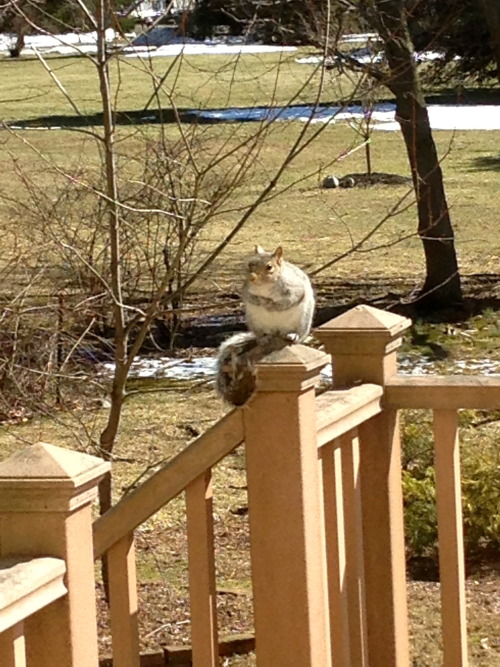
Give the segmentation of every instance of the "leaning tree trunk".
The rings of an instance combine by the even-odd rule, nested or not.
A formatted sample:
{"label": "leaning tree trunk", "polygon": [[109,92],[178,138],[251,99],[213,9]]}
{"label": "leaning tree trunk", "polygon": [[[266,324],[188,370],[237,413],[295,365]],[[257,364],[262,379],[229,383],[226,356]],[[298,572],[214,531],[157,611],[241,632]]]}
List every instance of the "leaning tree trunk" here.
{"label": "leaning tree trunk", "polygon": [[408,28],[403,0],[373,0],[372,9],[374,22],[384,43],[389,69],[387,85],[396,97],[396,117],[401,127],[410,163],[418,210],[418,233],[422,241],[425,256],[426,278],[419,296],[419,305],[426,310],[448,308],[459,305],[462,301],[461,283],[454,241],[454,235],[446,199],[442,173],[430,125],[427,108],[414,58],[414,50]]}
{"label": "leaning tree trunk", "polygon": [[497,77],[500,82],[500,5],[498,0],[482,0],[482,4],[486,21],[487,23],[491,38],[492,50],[493,51],[497,67]]}
{"label": "leaning tree trunk", "polygon": [[25,46],[25,38],[28,27],[25,21],[22,16],[16,16],[13,25],[15,37],[15,42],[9,50],[10,57],[15,58],[19,58],[21,55],[21,53]]}

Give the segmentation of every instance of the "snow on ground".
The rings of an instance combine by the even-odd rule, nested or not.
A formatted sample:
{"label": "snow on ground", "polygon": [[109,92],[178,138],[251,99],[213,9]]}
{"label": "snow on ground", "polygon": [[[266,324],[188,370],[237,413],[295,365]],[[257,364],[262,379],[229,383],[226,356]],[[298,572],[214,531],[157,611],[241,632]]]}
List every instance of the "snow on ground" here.
{"label": "snow on ground", "polygon": [[[381,50],[375,51],[371,48],[367,47],[363,47],[349,53],[349,57],[354,59],[361,64],[375,64],[383,62],[385,53]],[[430,51],[414,52],[414,59],[419,62],[428,62],[437,60],[443,57],[442,53]],[[304,57],[294,59],[297,64],[315,65],[316,66],[323,62],[323,55],[311,55]],[[327,58],[327,65],[334,66],[336,61],[335,58]]]}
{"label": "snow on ground", "polygon": [[[297,106],[288,108],[268,108],[264,107],[248,108],[236,108],[201,111],[196,114],[202,118],[228,122],[241,121],[253,121],[274,120],[289,121],[294,120],[304,122],[312,118],[311,123],[328,123],[342,120],[355,123],[360,121],[364,118],[365,110],[360,106],[341,107],[337,106],[321,107],[314,110],[313,106]],[[500,130],[500,105],[428,105],[431,127],[435,130]],[[400,129],[395,117],[395,105],[391,103],[382,103],[375,105],[372,115],[373,127],[378,130],[395,131]]]}
{"label": "snow on ground", "polygon": [[[223,42],[219,40],[207,40],[203,42],[199,42],[178,36],[174,29],[166,27],[158,27],[147,33],[140,34],[132,39],[130,45],[124,48],[125,55],[130,58],[139,57],[168,57],[177,56],[182,53],[186,55],[227,54],[256,53],[268,53],[285,51],[292,52],[297,51],[296,47],[284,47],[273,45],[251,44],[244,44],[241,39],[235,38]],[[59,35],[30,35],[26,36],[23,55],[33,55],[37,52],[45,54],[75,55],[82,54],[95,54],[97,50],[96,43],[96,32],[89,33],[71,33]],[[0,54],[7,55],[9,50],[15,43],[15,35],[5,34],[0,34]],[[112,43],[116,36],[114,30],[110,29],[105,32],[108,43]]]}
{"label": "snow on ground", "polygon": [[[148,379],[166,379],[184,381],[192,381],[204,379],[210,380],[214,377],[216,370],[216,357],[203,356],[186,359],[175,359],[165,356],[161,357],[137,357],[134,361],[131,368],[130,377]],[[500,374],[500,364],[499,360],[481,359],[457,360],[446,366],[446,372],[456,374],[472,374],[495,375]],[[424,356],[408,355],[401,354],[398,359],[398,369],[400,373],[405,375],[428,374],[442,371],[440,364],[431,359]],[[102,371],[105,376],[110,376],[114,370],[114,364],[110,362],[102,365]],[[329,363],[321,373],[323,379],[330,380],[332,376],[332,367]]]}
{"label": "snow on ground", "polygon": [[200,43],[192,42],[194,43],[169,44],[150,50],[145,47],[128,47],[125,49],[126,57],[130,58],[137,57],[161,57],[182,55],[204,55],[264,53],[280,52],[287,51],[291,52],[296,51],[296,47],[284,47],[268,45],[254,44],[229,44],[214,42],[206,42]]}
{"label": "snow on ground", "polygon": [[[142,378],[159,379],[166,378],[174,380],[194,380],[206,377],[211,377],[215,374],[216,362],[215,357],[198,357],[187,359],[172,359],[172,357],[137,357],[132,364],[130,372],[130,377],[135,378]],[[114,363],[108,362],[103,364],[103,371],[105,375],[111,375],[114,370]]]}
{"label": "snow on ground", "polygon": [[[63,55],[69,55],[83,53],[96,53],[96,49],[97,35],[95,31],[88,33],[70,33],[58,35],[27,35],[25,38],[25,47],[23,50],[23,55],[32,55],[37,51],[44,53],[57,53]],[[0,36],[0,53],[6,54],[11,47],[15,44],[15,36],[10,34],[2,33]],[[106,39],[109,43],[115,39],[115,31],[109,28],[106,32]]]}

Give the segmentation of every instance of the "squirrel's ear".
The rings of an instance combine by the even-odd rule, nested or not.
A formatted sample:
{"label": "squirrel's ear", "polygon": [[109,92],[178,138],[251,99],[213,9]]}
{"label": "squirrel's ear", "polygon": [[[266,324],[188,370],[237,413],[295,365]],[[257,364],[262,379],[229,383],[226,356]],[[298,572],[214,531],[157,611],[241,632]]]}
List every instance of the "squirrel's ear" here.
{"label": "squirrel's ear", "polygon": [[255,248],[255,253],[260,255],[265,254],[265,250],[260,245],[256,245]]}
{"label": "squirrel's ear", "polygon": [[279,264],[280,264],[283,258],[283,250],[281,246],[278,246],[274,252],[273,254],[273,258],[275,258],[278,263]]}

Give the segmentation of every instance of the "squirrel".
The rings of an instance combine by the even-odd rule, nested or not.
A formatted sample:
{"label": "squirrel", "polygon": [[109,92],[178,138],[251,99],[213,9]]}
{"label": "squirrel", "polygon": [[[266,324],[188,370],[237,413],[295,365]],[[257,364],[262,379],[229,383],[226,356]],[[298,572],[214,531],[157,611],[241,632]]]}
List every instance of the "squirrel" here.
{"label": "squirrel", "polygon": [[249,332],[235,334],[220,345],[216,366],[216,387],[218,392],[225,400],[234,405],[242,405],[251,395],[255,389],[255,364],[266,355],[291,344],[302,342],[310,332],[315,305],[314,291],[308,276],[297,266],[284,260],[281,245],[272,253],[266,251],[260,246],[256,246],[254,255],[248,261],[242,293],[246,320]]}

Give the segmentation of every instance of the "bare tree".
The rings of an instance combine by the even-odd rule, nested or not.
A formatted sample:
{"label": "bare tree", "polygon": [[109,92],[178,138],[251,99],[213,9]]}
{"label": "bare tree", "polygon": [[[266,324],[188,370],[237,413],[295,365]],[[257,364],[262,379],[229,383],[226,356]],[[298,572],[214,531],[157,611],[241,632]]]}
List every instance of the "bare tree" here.
{"label": "bare tree", "polygon": [[[152,91],[147,107],[154,103],[162,113],[162,99],[169,103],[176,133],[166,133],[162,125],[155,140],[145,130],[141,153],[124,155],[123,136],[118,137],[116,118],[116,92],[123,76],[119,50],[110,50],[106,42],[106,31],[115,21],[111,0],[98,0],[94,13],[82,2],[75,0],[86,20],[97,33],[97,55],[89,57],[94,66],[98,81],[102,111],[102,127],[87,125],[78,130],[95,140],[101,159],[101,173],[93,176],[83,166],[70,168],[56,164],[33,144],[30,145],[53,175],[59,189],[56,197],[19,172],[29,196],[16,204],[25,213],[30,209],[35,220],[34,237],[52,242],[46,252],[49,263],[57,253],[59,263],[67,268],[72,286],[82,297],[82,312],[87,312],[87,326],[82,329],[91,335],[100,321],[112,332],[114,368],[110,391],[111,404],[106,424],[99,437],[99,453],[113,459],[124,404],[127,395],[126,384],[132,363],[150,332],[155,318],[180,305],[184,294],[207,270],[260,206],[276,195],[280,181],[291,164],[326,128],[306,123],[300,128],[283,159],[251,201],[241,203],[237,196],[239,189],[258,167],[260,152],[275,125],[272,117],[257,124],[252,132],[239,132],[236,128],[217,145],[209,138],[207,126],[182,124],[174,100],[177,66],[183,62],[181,55],[160,78],[147,58],[138,62],[150,76]],[[196,246],[208,226],[221,218],[233,221],[227,233],[202,251]],[[73,112],[86,119],[64,87],[51,63],[39,53],[39,60]],[[111,476],[101,482],[99,491],[100,511],[105,513],[112,504]],[[12,8],[33,30],[45,31],[33,21],[25,5],[12,4]],[[316,107],[321,96],[323,76],[322,72],[316,99]],[[115,80],[111,82],[111,64],[114,60]],[[135,129],[134,142],[139,140],[142,131]],[[29,145],[29,139],[19,134],[20,140]],[[307,85],[316,75],[312,72]]]}
{"label": "bare tree", "polygon": [[[339,14],[335,30],[325,30],[325,12],[323,7],[312,6],[308,0],[304,0],[303,6],[310,21],[310,40],[326,49],[340,70],[349,70],[370,77],[381,86],[386,86],[394,94],[396,102],[396,118],[401,127],[411,170],[417,204],[418,220],[418,233],[423,245],[425,260],[425,280],[418,296],[418,306],[424,310],[456,308],[462,304],[461,283],[452,226],[446,198],[441,167],[429,120],[427,109],[408,26],[409,3],[402,0],[371,0],[367,2],[349,2],[337,7]],[[378,33],[384,47],[384,56],[382,60],[374,59],[366,63],[342,47],[342,37],[346,23],[345,17],[354,15]],[[367,138],[370,128],[369,115],[365,131]]]}
{"label": "bare tree", "polygon": [[446,198],[441,167],[432,133],[426,104],[417,69],[413,46],[408,28],[405,4],[402,0],[373,0],[370,4],[369,18],[378,31],[384,43],[389,71],[382,79],[396,97],[396,118],[400,124],[410,164],[417,202],[418,218],[418,232],[423,244],[427,277],[420,292],[420,302],[425,309],[454,308],[462,302],[461,282],[454,242],[454,235]]}

